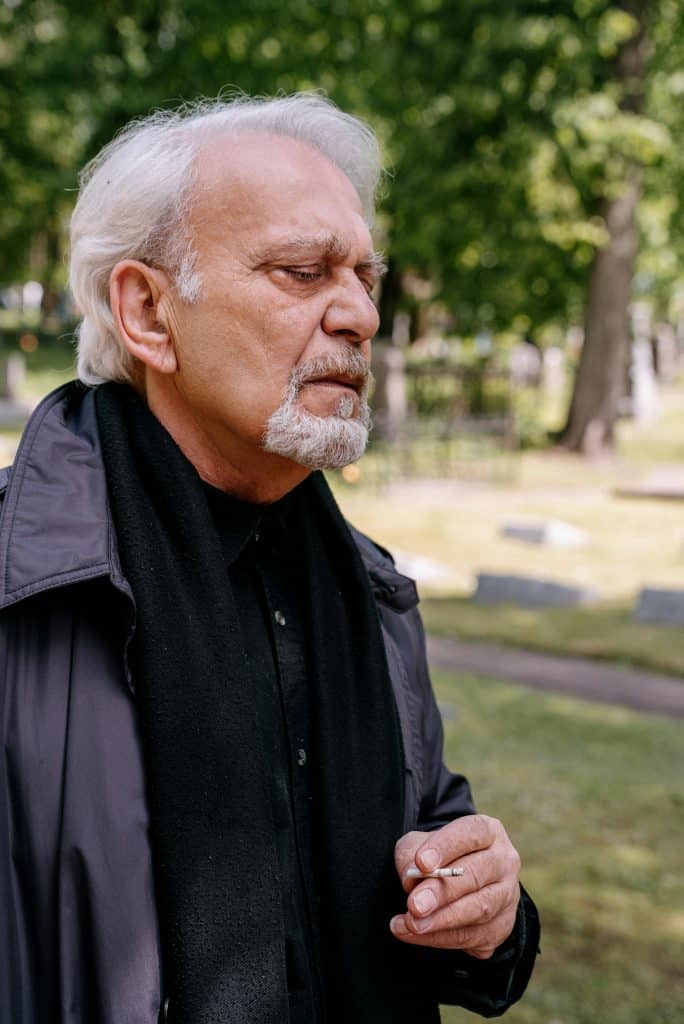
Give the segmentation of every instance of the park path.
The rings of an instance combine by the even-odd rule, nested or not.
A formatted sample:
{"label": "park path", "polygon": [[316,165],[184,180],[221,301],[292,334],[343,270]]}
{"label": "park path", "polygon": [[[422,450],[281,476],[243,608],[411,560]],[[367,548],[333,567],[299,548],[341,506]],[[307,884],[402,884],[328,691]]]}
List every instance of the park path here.
{"label": "park path", "polygon": [[597,702],[627,706],[634,709],[684,717],[684,680],[633,668],[622,668],[588,659],[552,655],[493,644],[465,641],[454,638],[429,635],[428,640],[428,656],[432,667],[478,675],[514,682],[537,689],[570,695]]}

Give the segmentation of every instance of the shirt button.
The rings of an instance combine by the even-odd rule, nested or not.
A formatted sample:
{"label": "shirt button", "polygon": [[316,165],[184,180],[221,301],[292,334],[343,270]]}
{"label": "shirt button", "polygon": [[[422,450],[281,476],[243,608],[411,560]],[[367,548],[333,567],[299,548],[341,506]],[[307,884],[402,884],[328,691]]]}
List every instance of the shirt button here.
{"label": "shirt button", "polygon": [[257,530],[254,535],[254,539],[255,543],[258,543],[260,540],[260,534]]}
{"label": "shirt button", "polygon": [[276,623],[281,626],[286,626],[286,618],[280,610],[275,610],[274,616]]}
{"label": "shirt button", "polygon": [[306,752],[304,748],[299,748],[297,751],[297,763],[299,766],[303,766],[306,764],[307,758]]}

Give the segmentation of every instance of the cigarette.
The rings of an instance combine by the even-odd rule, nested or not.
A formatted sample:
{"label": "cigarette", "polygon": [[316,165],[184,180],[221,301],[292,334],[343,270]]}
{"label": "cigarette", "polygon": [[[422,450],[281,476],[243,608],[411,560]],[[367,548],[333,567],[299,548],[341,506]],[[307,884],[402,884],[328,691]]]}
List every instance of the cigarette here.
{"label": "cigarette", "polygon": [[463,876],[465,873],[465,868],[461,867],[443,868],[436,869],[430,872],[423,872],[416,867],[412,867],[407,870],[406,875],[407,878],[416,879],[443,878]]}

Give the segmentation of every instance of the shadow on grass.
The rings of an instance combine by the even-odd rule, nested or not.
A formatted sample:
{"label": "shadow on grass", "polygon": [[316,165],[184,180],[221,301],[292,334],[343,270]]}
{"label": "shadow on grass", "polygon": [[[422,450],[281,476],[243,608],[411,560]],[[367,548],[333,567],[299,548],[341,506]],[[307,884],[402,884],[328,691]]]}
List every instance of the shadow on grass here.
{"label": "shadow on grass", "polygon": [[654,625],[634,621],[631,608],[623,604],[605,604],[588,608],[526,608],[510,605],[481,605],[464,596],[425,596],[421,606],[427,630],[439,635],[449,635],[463,639],[497,643],[557,654],[598,659],[684,677],[684,630],[680,627]]}

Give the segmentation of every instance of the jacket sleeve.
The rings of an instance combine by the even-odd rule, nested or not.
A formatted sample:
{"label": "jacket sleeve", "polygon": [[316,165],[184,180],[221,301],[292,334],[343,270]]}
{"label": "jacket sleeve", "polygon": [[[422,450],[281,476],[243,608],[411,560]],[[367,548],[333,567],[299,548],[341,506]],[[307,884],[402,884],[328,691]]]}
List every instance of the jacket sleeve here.
{"label": "jacket sleeve", "polygon": [[[417,967],[439,1003],[458,1005],[487,1018],[499,1016],[521,997],[527,987],[539,948],[540,927],[538,914],[533,901],[522,887],[514,929],[511,935],[488,960],[479,960],[460,950],[448,951],[411,947],[411,953],[416,955]],[[432,831],[463,815],[476,812],[467,778],[448,771],[443,760],[443,725],[429,676],[423,625],[417,608],[405,613],[412,616],[415,663],[413,676],[422,708],[422,788],[420,810],[417,826],[419,830]]]}

